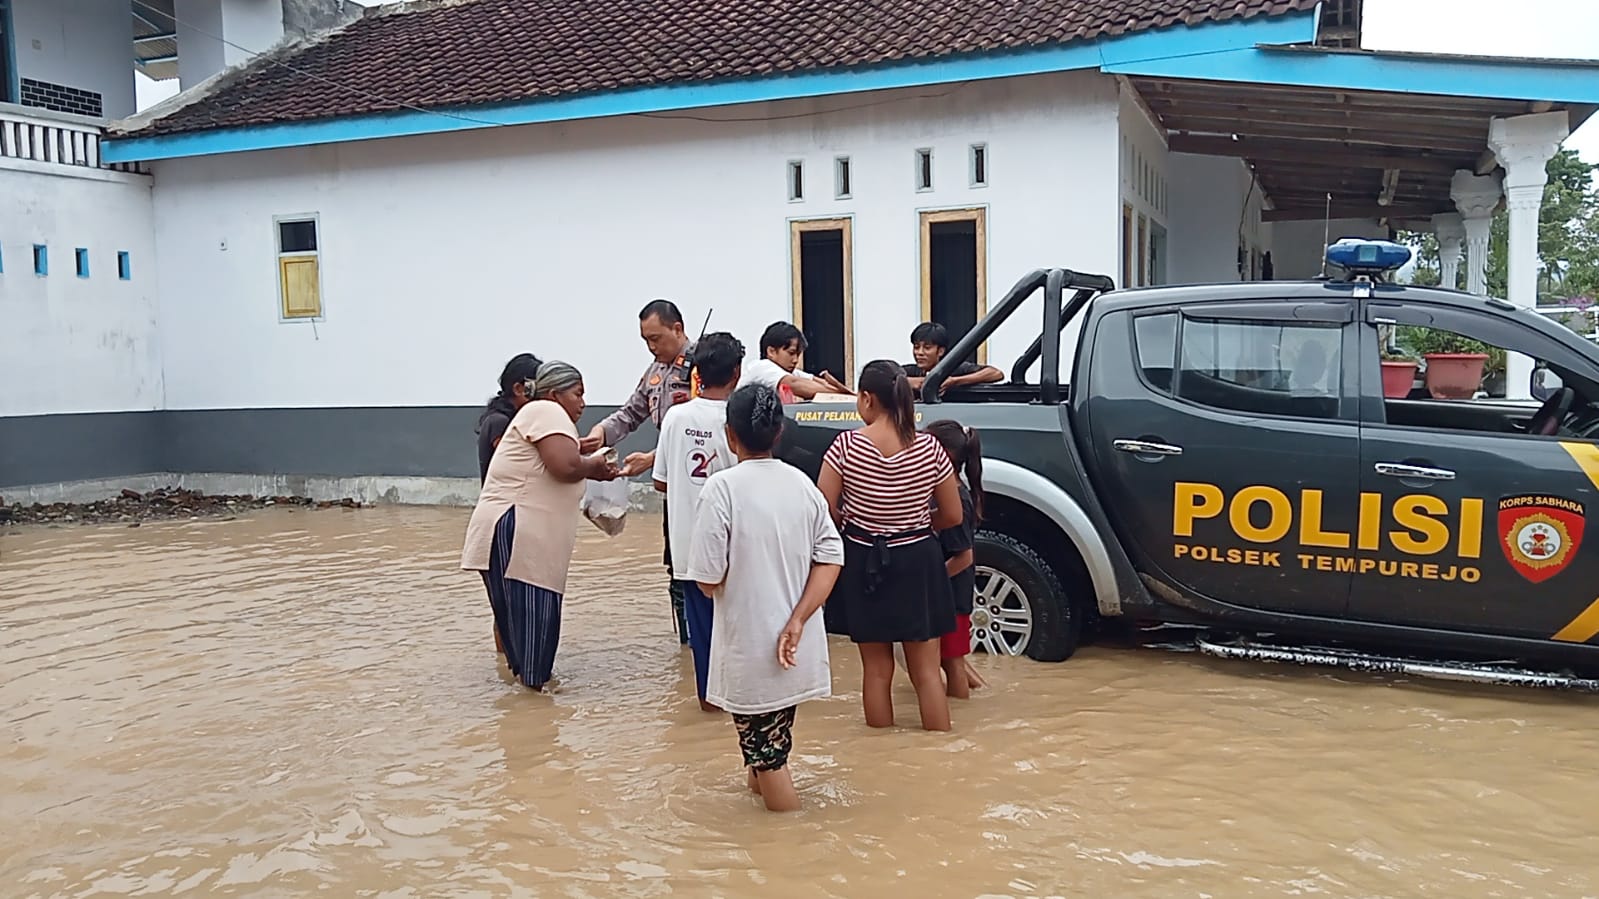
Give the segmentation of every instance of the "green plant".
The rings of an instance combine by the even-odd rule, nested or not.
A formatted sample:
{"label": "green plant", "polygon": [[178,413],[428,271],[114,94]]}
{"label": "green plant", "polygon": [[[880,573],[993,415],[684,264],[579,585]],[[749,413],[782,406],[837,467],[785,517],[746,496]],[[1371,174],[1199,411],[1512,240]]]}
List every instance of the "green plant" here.
{"label": "green plant", "polygon": [[1506,351],[1502,348],[1495,346],[1488,346],[1486,351],[1488,358],[1484,366],[1485,377],[1504,373],[1506,369]]}
{"label": "green plant", "polygon": [[1491,347],[1484,343],[1447,330],[1417,326],[1402,326],[1398,332],[1398,343],[1413,353],[1422,357],[1438,354],[1478,354],[1491,355]]}

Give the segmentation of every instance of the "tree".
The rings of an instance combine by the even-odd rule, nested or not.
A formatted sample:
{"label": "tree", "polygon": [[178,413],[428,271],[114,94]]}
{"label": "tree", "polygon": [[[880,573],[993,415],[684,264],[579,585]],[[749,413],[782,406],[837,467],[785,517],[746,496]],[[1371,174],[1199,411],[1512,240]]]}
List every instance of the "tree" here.
{"label": "tree", "polygon": [[[1538,248],[1541,267],[1539,282],[1539,302],[1557,302],[1576,297],[1592,297],[1599,292],[1599,192],[1592,181],[1596,167],[1582,161],[1574,151],[1562,149],[1547,164],[1548,179],[1540,212]],[[1503,297],[1507,292],[1508,266],[1508,213],[1501,209],[1493,218],[1490,235],[1490,250],[1486,270],[1489,295]],[[1439,284],[1440,260],[1436,236],[1427,232],[1402,232],[1402,237],[1416,252],[1416,266],[1411,283],[1429,286]],[[1464,284],[1464,264],[1459,277]]]}

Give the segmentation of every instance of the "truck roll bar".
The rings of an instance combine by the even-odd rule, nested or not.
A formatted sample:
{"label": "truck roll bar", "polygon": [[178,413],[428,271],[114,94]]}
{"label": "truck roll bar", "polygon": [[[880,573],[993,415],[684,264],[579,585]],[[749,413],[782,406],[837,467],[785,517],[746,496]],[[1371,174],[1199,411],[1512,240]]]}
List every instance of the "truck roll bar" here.
{"label": "truck roll bar", "polygon": [[[1011,368],[1010,381],[1023,384],[1028,367],[1041,356],[1040,402],[1057,405],[1060,401],[1059,377],[1060,333],[1065,323],[1073,319],[1095,295],[1115,289],[1114,281],[1106,276],[1084,274],[1065,269],[1034,270],[1019,280],[993,309],[955,344],[924,380],[921,399],[929,405],[941,402],[939,389],[958,365],[969,357],[1041,286],[1044,290],[1043,326],[1040,334]],[[1070,299],[1062,302],[1062,293],[1068,288],[1076,290]]]}

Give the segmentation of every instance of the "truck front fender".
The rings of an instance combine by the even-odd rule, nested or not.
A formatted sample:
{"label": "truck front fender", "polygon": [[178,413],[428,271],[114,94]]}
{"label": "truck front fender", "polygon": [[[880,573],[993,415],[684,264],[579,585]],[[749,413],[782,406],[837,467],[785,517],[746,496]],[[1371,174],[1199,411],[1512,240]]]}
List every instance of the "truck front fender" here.
{"label": "truck front fender", "polygon": [[[1036,473],[1013,463],[995,459],[984,459],[982,481],[985,492],[1007,497],[1028,506],[1048,518],[1071,540],[1085,564],[1095,595],[1098,608],[1102,615],[1117,616],[1121,614],[1120,594],[1111,555],[1102,537],[1080,504],[1056,484]],[[1012,535],[1025,540],[1026,535]]]}

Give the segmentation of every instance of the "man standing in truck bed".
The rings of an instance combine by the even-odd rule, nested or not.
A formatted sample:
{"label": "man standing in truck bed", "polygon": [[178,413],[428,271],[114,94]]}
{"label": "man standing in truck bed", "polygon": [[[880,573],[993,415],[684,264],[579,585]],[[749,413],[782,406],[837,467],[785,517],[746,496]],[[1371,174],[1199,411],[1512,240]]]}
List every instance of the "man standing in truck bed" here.
{"label": "man standing in truck bed", "polygon": [[[580,448],[589,453],[602,446],[615,446],[632,433],[647,419],[658,427],[667,410],[677,404],[687,402],[692,396],[691,367],[692,344],[686,336],[682,314],[670,300],[656,299],[640,311],[640,334],[654,358],[625,404],[590,430]],[[688,641],[684,607],[684,598],[677,583],[672,581],[669,589],[680,645]],[[653,469],[655,451],[632,453],[624,461],[622,472],[626,478]],[[668,518],[663,507],[663,560],[669,571],[672,563],[667,524]]]}

